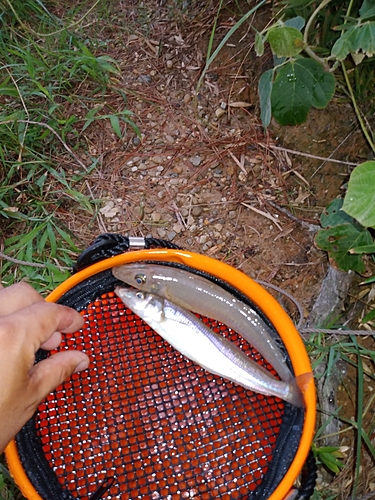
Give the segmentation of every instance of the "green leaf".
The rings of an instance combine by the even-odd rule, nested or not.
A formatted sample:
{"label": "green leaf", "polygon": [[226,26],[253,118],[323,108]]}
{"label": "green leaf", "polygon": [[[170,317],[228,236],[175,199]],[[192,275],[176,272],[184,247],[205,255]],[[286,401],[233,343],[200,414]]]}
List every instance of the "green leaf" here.
{"label": "green leaf", "polygon": [[122,139],[122,135],[119,121],[118,117],[115,115],[110,115],[109,118],[113,129],[117,136],[121,139]]}
{"label": "green leaf", "polygon": [[271,97],[272,113],[276,120],[282,125],[294,125],[302,123],[306,120],[308,112],[311,106],[321,109],[325,107],[333,96],[335,88],[335,77],[330,73],[325,71],[322,65],[316,61],[308,59],[301,58],[294,61],[290,61],[281,68],[273,84]]}
{"label": "green leaf", "polygon": [[264,127],[267,128],[271,120],[271,98],[273,74],[273,70],[271,69],[261,75],[258,86],[258,90],[260,102],[261,116],[261,120]]}
{"label": "green leaf", "polygon": [[367,323],[369,321],[373,320],[375,317],[375,308],[374,308],[366,315],[362,318],[361,323]]}
{"label": "green leaf", "polygon": [[340,37],[334,44],[331,51],[331,55],[337,59],[337,60],[342,61],[347,57],[350,52],[355,52],[354,48],[355,46],[355,39],[357,35],[356,31],[358,27],[354,26],[342,33]]}
{"label": "green leaf", "polygon": [[301,31],[302,29],[305,25],[305,20],[304,18],[300,16],[296,16],[296,17],[286,20],[284,23],[285,26],[296,28],[297,30]]}
{"label": "green leaf", "polygon": [[293,27],[283,26],[273,28],[268,32],[267,39],[270,44],[273,53],[280,57],[292,57],[298,54],[303,50],[304,46],[303,41],[303,37],[300,31]]}
{"label": "green leaf", "polygon": [[264,51],[264,38],[262,34],[258,32],[256,32],[255,39],[255,45],[254,43],[255,51],[257,56],[260,57],[263,55]]}
{"label": "green leaf", "polygon": [[362,51],[366,56],[371,57],[375,52],[375,22],[371,21],[361,26],[357,31],[357,36],[355,42],[354,52]]}
{"label": "green leaf", "polygon": [[344,200],[341,198],[336,198],[325,208],[320,217],[320,223],[323,228],[332,227],[345,223],[355,224],[355,219],[351,217],[341,209],[343,205]]}
{"label": "green leaf", "polygon": [[370,18],[375,16],[375,6],[373,0],[364,0],[364,1],[359,11],[360,16],[362,20]]}
{"label": "green leaf", "polygon": [[375,228],[375,161],[367,161],[357,166],[351,174],[348,185],[348,189],[344,199],[343,210],[348,214],[358,220],[363,226]]}
{"label": "green leaf", "polygon": [[323,229],[318,232],[315,238],[315,243],[319,248],[328,252],[330,257],[335,260],[339,268],[344,271],[352,270],[361,274],[365,272],[365,267],[360,255],[352,255],[348,252],[355,247],[372,244],[372,237],[368,230],[360,226],[346,223],[327,229]]}
{"label": "green leaf", "polygon": [[375,244],[370,244],[372,245],[366,245],[353,248],[350,251],[351,254],[366,254],[375,253]]}

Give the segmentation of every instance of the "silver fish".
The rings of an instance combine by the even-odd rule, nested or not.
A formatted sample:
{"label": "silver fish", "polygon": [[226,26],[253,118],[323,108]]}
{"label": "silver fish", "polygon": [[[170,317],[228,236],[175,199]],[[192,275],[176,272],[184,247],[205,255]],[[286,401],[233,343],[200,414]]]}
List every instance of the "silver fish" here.
{"label": "silver fish", "polygon": [[237,332],[262,354],[265,359],[272,365],[282,380],[289,381],[294,377],[285,362],[285,356],[281,350],[276,344],[270,329],[256,311],[216,284],[202,277],[174,267],[151,264],[141,264],[135,263],[112,268],[113,275],[120,280],[140,290],[158,295],[186,309],[221,322]]}
{"label": "silver fish", "polygon": [[278,397],[298,407],[304,407],[303,397],[297,379],[286,382],[275,379],[270,373],[251,359],[238,347],[233,343],[212,331],[192,313],[162,297],[130,288],[115,287],[115,292],[125,305],[142,319],[176,349],[189,359],[195,362],[208,371],[238,384],[247,389],[266,395]]}

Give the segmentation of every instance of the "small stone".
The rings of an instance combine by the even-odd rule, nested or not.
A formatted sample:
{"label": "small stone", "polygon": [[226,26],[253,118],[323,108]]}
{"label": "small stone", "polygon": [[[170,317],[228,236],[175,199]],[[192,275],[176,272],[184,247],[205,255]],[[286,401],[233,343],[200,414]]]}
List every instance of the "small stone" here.
{"label": "small stone", "polygon": [[172,229],[178,234],[181,233],[182,229],[183,229],[179,223],[175,223],[177,224],[174,224]]}
{"label": "small stone", "polygon": [[189,229],[190,232],[195,232],[198,228],[196,224],[194,224],[190,226]]}
{"label": "small stone", "polygon": [[154,155],[156,156],[154,156],[150,158],[151,160],[152,161],[157,164],[161,164],[163,161],[162,157],[160,156]]}
{"label": "small stone", "polygon": [[171,53],[166,53],[165,55],[165,59],[168,61],[172,59],[173,59],[173,54]]}
{"label": "small stone", "polygon": [[170,135],[166,135],[166,139],[169,143],[173,144],[175,142],[173,137]]}
{"label": "small stone", "polygon": [[190,160],[191,164],[196,167],[200,165],[202,161],[201,157],[198,155],[191,157]]}
{"label": "small stone", "polygon": [[225,110],[221,108],[217,108],[215,111],[215,115],[218,119],[219,118],[225,114]]}
{"label": "small stone", "polygon": [[190,94],[185,94],[183,100],[184,100],[184,104],[186,104],[186,105],[190,103],[191,102],[191,98]]}
{"label": "small stone", "polygon": [[229,211],[228,215],[229,219],[235,219],[236,217],[236,211],[234,210],[230,211]]}
{"label": "small stone", "polygon": [[217,230],[216,231],[220,233],[222,231],[223,227],[223,225],[221,224],[214,224],[213,228]]}
{"label": "small stone", "polygon": [[141,162],[138,167],[139,170],[143,170],[142,171],[147,169],[149,167],[146,164],[146,163]]}
{"label": "small stone", "polygon": [[148,84],[152,83],[152,77],[149,75],[140,75],[137,80],[141,83]]}
{"label": "small stone", "polygon": [[181,165],[177,165],[172,169],[174,173],[179,174],[181,174],[183,171],[183,169]]}
{"label": "small stone", "polygon": [[162,228],[157,228],[157,233],[160,238],[165,238],[166,234],[166,230]]}
{"label": "small stone", "polygon": [[171,241],[175,238],[176,234],[176,232],[174,231],[169,231],[167,237],[169,241]]}
{"label": "small stone", "polygon": [[133,145],[137,146],[141,143],[141,139],[137,136],[135,137],[134,137],[132,141],[133,143]]}
{"label": "small stone", "polygon": [[199,242],[201,244],[205,244],[207,242],[208,238],[208,236],[206,235],[202,235],[201,237],[200,235]]}
{"label": "small stone", "polygon": [[167,60],[166,65],[168,69],[172,69],[173,67],[173,61],[171,60]]}
{"label": "small stone", "polygon": [[213,242],[212,241],[208,241],[203,245],[202,250],[203,251],[205,252],[206,251],[211,247],[213,246]]}
{"label": "small stone", "polygon": [[170,179],[169,182],[170,185],[178,185],[179,183],[179,179],[173,178],[174,179]]}
{"label": "small stone", "polygon": [[197,217],[197,216],[201,215],[202,211],[203,211],[202,207],[198,206],[194,206],[196,207],[193,207],[192,212],[191,212],[193,216]]}
{"label": "small stone", "polygon": [[192,226],[193,225],[195,221],[194,222],[194,217],[190,215],[189,215],[186,222],[188,226]]}
{"label": "small stone", "polygon": [[220,108],[224,110],[227,108],[227,103],[225,102],[221,102],[220,104]]}
{"label": "small stone", "polygon": [[133,166],[131,169],[132,172],[136,172],[138,169],[138,167],[137,166]]}
{"label": "small stone", "polygon": [[184,208],[183,207],[180,211],[180,212],[183,217],[187,217],[189,213],[188,209]]}
{"label": "small stone", "polygon": [[152,220],[155,222],[157,222],[161,220],[161,215],[157,212],[153,212],[151,215]]}

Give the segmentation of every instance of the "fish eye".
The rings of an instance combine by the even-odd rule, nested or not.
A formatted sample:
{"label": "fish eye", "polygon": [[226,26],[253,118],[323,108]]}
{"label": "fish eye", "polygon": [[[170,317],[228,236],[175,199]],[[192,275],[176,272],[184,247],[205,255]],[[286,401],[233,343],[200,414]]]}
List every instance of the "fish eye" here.
{"label": "fish eye", "polygon": [[142,285],[146,283],[146,275],[144,274],[136,274],[134,278],[136,283],[139,285]]}
{"label": "fish eye", "polygon": [[140,291],[139,291],[135,294],[137,298],[143,300],[145,297],[144,293]]}

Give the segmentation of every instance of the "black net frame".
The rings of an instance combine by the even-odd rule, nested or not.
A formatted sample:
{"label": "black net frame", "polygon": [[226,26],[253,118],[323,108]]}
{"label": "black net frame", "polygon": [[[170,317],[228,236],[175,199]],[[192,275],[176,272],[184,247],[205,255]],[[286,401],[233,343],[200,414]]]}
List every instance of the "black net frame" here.
{"label": "black net frame", "polygon": [[[35,489],[43,499],[56,500],[90,499],[105,478],[114,477],[113,485],[101,498],[141,498],[155,500],[162,498],[174,499],[195,497],[204,500],[214,498],[242,498],[250,500],[267,499],[282,480],[296,453],[302,434],[304,411],[280,400],[259,395],[248,397],[248,392],[204,371],[177,353],[170,347],[163,345],[164,356],[171,365],[173,374],[187,372],[179,385],[181,414],[191,415],[188,434],[181,436],[168,460],[155,459],[155,453],[163,454],[168,443],[167,439],[162,443],[153,443],[158,427],[169,430],[170,426],[162,427],[160,413],[144,425],[151,425],[147,440],[142,438],[140,419],[145,418],[141,410],[159,408],[163,418],[172,417],[173,393],[164,401],[160,389],[130,393],[124,389],[117,400],[112,392],[112,405],[103,404],[103,391],[97,394],[101,411],[89,414],[78,395],[86,392],[84,378],[77,374],[55,391],[16,437],[16,444],[22,465]],[[107,312],[118,316],[119,310],[128,323],[138,325],[129,338],[140,332],[146,332],[140,352],[155,344],[159,351],[164,341],[113,296],[113,289],[119,283],[108,270],[90,277],[64,294],[58,302],[85,312],[89,322],[96,325],[104,320],[101,313],[107,306]],[[85,463],[81,458],[87,442],[93,443],[95,435],[95,420],[111,412],[117,416],[124,411],[124,403],[117,403],[121,398],[130,401],[133,406],[124,429],[126,437],[113,440],[110,448],[99,449],[95,455],[102,457],[101,466],[95,467],[92,457]],[[224,422],[224,426],[204,440],[199,430],[200,421],[192,409],[203,379],[208,387],[198,398],[203,405],[212,425],[218,422],[218,415]],[[239,344],[250,355],[260,363],[266,364],[259,354],[236,334],[219,323],[203,318],[210,326]],[[228,284],[203,272],[187,269],[212,280],[255,309],[268,322],[260,310],[245,296]],[[85,426],[90,432],[77,432],[69,418],[77,417],[77,406],[86,414]],[[310,463],[310,470],[306,473],[308,488],[301,492],[301,498],[309,498],[314,488],[313,467]],[[93,371],[100,365],[97,360],[106,348],[103,338],[89,341],[96,344]],[[253,424],[257,419],[260,425],[259,443],[251,445],[249,421]],[[82,348],[82,341],[71,335],[62,348]],[[117,363],[114,357],[105,364],[107,374],[102,376],[102,383],[108,383],[109,368]],[[135,358],[132,369],[139,368],[139,374],[144,370],[144,360],[141,356]],[[252,421],[249,399],[261,409],[256,411],[256,419]],[[194,442],[202,443],[195,456],[188,451]],[[228,395],[217,399],[217,387],[224,387]],[[220,410],[206,404],[210,397],[217,406],[220,398]],[[65,406],[65,411],[55,421],[57,410]],[[216,450],[209,449],[210,442],[220,442]],[[175,263],[158,262],[159,264],[187,268]],[[142,417],[131,422],[133,410]],[[127,360],[122,359],[120,371],[125,371]],[[40,360],[48,354],[41,350],[36,358]],[[67,465],[76,455],[80,457],[71,467]],[[95,252],[89,257],[81,268],[87,267]],[[91,326],[82,336],[91,337]],[[283,349],[283,344],[275,331],[275,337]],[[65,451],[61,454],[57,451],[62,444]],[[211,456],[213,460],[204,462],[202,458]],[[112,429],[113,435],[120,432],[118,427]],[[139,449],[130,453],[126,451],[126,441],[130,450]],[[157,480],[150,484],[152,473]],[[152,460],[156,471],[149,468]],[[116,245],[124,246],[117,238]],[[69,433],[76,436],[74,443]],[[76,450],[69,455],[68,450]]]}

